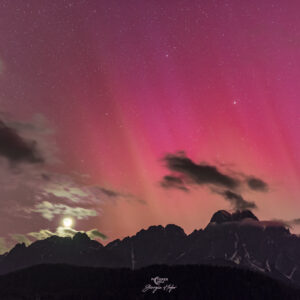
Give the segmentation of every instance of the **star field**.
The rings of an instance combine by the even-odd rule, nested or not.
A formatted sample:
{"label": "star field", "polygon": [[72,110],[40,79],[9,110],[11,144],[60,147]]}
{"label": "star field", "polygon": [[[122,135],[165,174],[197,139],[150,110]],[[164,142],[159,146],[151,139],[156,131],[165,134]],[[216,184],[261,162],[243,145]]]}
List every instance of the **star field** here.
{"label": "star field", "polygon": [[36,114],[44,116],[53,132],[60,164],[50,166],[57,172],[68,174],[78,173],[85,176],[86,185],[99,185],[132,195],[146,204],[130,200],[105,202],[100,216],[85,220],[86,224],[99,228],[112,238],[134,233],[141,228],[154,224],[176,223],[188,231],[206,225],[208,217],[217,209],[228,208],[228,203],[218,195],[204,189],[195,189],[188,193],[162,189],[158,183],[167,172],[160,160],[168,153],[183,151],[195,162],[205,162],[233,172],[258,176],[268,182],[270,191],[260,195],[247,190],[244,196],[257,204],[259,218],[294,219],[299,210],[300,148],[299,134],[300,122],[300,88],[298,83],[300,75],[300,22],[298,14],[300,4],[296,1],[249,1],[155,1],[101,1],[85,0],[71,1],[11,1],[1,0],[0,7],[0,111],[12,113],[17,120],[29,120]]}

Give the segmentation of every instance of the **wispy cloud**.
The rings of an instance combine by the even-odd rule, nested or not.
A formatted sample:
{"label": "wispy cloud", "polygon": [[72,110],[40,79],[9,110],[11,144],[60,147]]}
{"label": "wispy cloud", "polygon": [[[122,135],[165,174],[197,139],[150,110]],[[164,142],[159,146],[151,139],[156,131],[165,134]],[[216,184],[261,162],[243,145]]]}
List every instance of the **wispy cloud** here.
{"label": "wispy cloud", "polygon": [[30,210],[33,212],[39,213],[46,219],[51,220],[53,219],[55,215],[64,216],[68,216],[76,218],[80,220],[82,219],[86,219],[90,217],[94,217],[98,215],[97,211],[93,209],[88,209],[81,207],[71,207],[65,204],[54,204],[50,202],[46,201],[41,202],[43,203],[39,203],[34,206],[36,207]]}

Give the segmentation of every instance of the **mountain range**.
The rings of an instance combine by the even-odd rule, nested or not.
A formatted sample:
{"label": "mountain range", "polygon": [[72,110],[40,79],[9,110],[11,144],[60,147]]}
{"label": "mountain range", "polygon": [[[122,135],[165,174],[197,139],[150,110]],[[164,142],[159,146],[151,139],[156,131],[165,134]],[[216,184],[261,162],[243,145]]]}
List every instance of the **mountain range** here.
{"label": "mountain range", "polygon": [[291,233],[285,225],[279,222],[261,221],[249,210],[239,211],[232,213],[222,210],[213,215],[208,225],[204,229],[196,230],[188,235],[178,226],[170,224],[166,226],[151,226],[146,230],[141,230],[136,235],[122,239],[118,239],[104,246],[100,243],[91,239],[84,233],[77,232],[73,238],[53,236],[43,240],[34,241],[31,245],[17,244],[12,250],[0,256],[0,274],[4,274],[24,268],[41,264],[56,264],[60,263],[81,266],[112,268],[124,268],[137,269],[153,265],[206,265],[229,266],[261,272],[274,278],[300,286],[300,237]]}

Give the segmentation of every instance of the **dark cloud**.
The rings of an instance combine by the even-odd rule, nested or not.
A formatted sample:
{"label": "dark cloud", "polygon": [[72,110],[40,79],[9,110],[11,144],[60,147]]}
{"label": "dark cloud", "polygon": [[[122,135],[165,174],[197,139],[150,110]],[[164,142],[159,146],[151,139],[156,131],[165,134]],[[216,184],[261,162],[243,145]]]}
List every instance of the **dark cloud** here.
{"label": "dark cloud", "polygon": [[120,193],[113,190],[108,189],[106,188],[100,187],[99,189],[106,195],[110,197],[117,197],[122,195]]}
{"label": "dark cloud", "polygon": [[252,190],[261,191],[267,191],[268,189],[268,185],[262,180],[254,177],[250,177],[247,179],[247,183],[250,189],[251,188]]}
{"label": "dark cloud", "polygon": [[215,166],[204,164],[197,164],[187,157],[185,155],[182,151],[176,155],[170,154],[166,155],[163,160],[165,161],[167,168],[171,171],[179,173],[187,180],[193,183],[201,185],[210,184],[231,189],[237,188],[240,184],[239,180],[228,175],[224,174],[218,170]]}
{"label": "dark cloud", "polygon": [[16,130],[7,126],[4,122],[0,120],[0,155],[8,159],[12,163],[18,163],[22,162],[31,163],[40,163],[44,161],[37,149],[37,143],[34,141],[27,140],[21,137]]}
{"label": "dark cloud", "polygon": [[221,194],[226,200],[230,201],[232,205],[235,209],[240,210],[252,209],[257,208],[255,203],[254,202],[250,202],[246,200],[240,195],[229,190],[226,190],[221,193]]}
{"label": "dark cloud", "polygon": [[104,240],[108,238],[106,235],[101,232],[100,233],[97,229],[93,229],[86,232],[86,233],[91,239],[95,239],[100,238]]}
{"label": "dark cloud", "polygon": [[203,186],[207,185],[213,193],[217,193],[225,198],[225,200],[230,201],[233,207],[238,210],[253,209],[257,208],[255,203],[244,199],[240,193],[246,189],[263,192],[268,191],[268,185],[262,180],[253,176],[248,176],[244,174],[235,172],[236,173],[230,172],[230,174],[222,172],[215,166],[203,163],[198,164],[189,159],[183,151],[181,151],[174,154],[168,154],[162,159],[166,166],[172,173],[169,175],[164,176],[160,184],[165,188],[174,188],[186,191],[189,191],[189,187],[193,185]]}
{"label": "dark cloud", "polygon": [[97,195],[102,199],[104,195],[104,198],[108,199],[108,198],[114,202],[112,203],[118,203],[115,201],[121,200],[125,200],[129,202],[135,201],[141,204],[146,204],[146,201],[143,200],[138,198],[134,195],[130,194],[131,193],[122,192],[101,186],[91,186],[90,189],[93,193]]}
{"label": "dark cloud", "polygon": [[166,175],[160,183],[162,187],[167,188],[177,188],[185,191],[189,191],[189,190],[185,185],[182,179],[178,177],[170,175]]}

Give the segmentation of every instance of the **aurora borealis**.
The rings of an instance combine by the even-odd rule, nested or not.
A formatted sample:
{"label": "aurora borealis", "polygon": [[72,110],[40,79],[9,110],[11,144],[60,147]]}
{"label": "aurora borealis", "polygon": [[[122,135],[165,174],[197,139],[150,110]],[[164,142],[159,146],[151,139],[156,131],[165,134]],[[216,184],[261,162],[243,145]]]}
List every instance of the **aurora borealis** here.
{"label": "aurora borealis", "polygon": [[[40,164],[21,163],[16,166],[8,166],[4,156],[0,178],[2,185],[2,216],[0,236],[9,238],[13,234],[24,235],[42,230],[55,231],[67,207],[78,208],[70,214],[75,218],[75,230],[97,229],[111,239],[124,237],[150,225],[174,223],[181,226],[188,232],[206,225],[212,213],[219,209],[231,209],[230,203],[206,186],[195,186],[188,192],[178,189],[164,189],[159,182],[169,173],[163,162],[165,155],[182,151],[195,163],[203,162],[215,166],[223,173],[258,177],[269,185],[268,191],[256,192],[250,189],[241,191],[244,198],[255,202],[257,207],[255,214],[261,219],[293,220],[300,217],[299,185],[300,175],[300,85],[300,20],[298,14],[300,5],[298,1],[219,1],[110,0],[42,1],[0,0],[0,111],[4,122],[28,140],[35,140],[42,155],[48,157]],[[43,201],[57,206],[52,217],[45,218]],[[23,186],[25,190],[16,192],[16,187],[8,191],[6,179],[12,177],[18,187]],[[79,207],[87,210],[79,219]]]}

